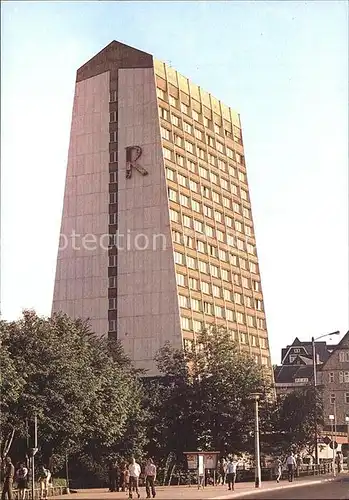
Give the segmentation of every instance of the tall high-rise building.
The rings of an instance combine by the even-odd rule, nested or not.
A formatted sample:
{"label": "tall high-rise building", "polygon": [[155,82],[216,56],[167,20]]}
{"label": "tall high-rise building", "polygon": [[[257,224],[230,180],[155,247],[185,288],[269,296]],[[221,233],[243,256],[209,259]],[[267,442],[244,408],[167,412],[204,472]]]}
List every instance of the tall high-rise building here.
{"label": "tall high-rise building", "polygon": [[247,179],[240,118],[237,113],[170,67],[148,54],[114,41],[77,70],[60,240],[52,311],[63,311],[73,317],[90,318],[93,330],[98,334],[117,335],[137,367],[147,369],[150,376],[156,373],[154,355],[167,340],[175,347],[191,347],[198,333],[205,325],[227,326],[241,349],[249,351],[258,363],[270,366],[270,357],[261,283]]}

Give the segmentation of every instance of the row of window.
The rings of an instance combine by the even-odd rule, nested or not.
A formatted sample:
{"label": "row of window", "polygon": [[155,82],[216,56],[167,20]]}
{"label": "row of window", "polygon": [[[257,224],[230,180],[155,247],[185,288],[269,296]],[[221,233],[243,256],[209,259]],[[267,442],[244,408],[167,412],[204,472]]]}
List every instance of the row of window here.
{"label": "row of window", "polygon": [[[240,203],[234,202],[229,196],[229,198],[206,186],[201,186],[201,193],[204,198],[210,199],[217,204],[225,207],[232,210],[237,213],[242,214],[247,218],[251,218],[250,210],[246,207],[242,207]],[[192,192],[196,193],[200,193],[200,188],[199,183],[177,172],[177,177],[175,171],[169,168],[166,168],[166,178],[174,182],[177,181],[179,185],[191,190]]]}
{"label": "row of window", "polygon": [[235,220],[231,217],[223,214],[220,210],[211,207],[201,203],[193,198],[189,198],[187,195],[180,193],[172,188],[168,188],[168,196],[171,201],[178,203],[182,206],[192,209],[194,212],[201,213],[206,217],[213,219],[219,223],[224,224],[228,227],[232,228],[239,232],[244,233],[248,236],[253,236],[253,230],[251,226],[246,224],[243,225],[242,221]]}
{"label": "row of window", "polygon": [[[244,165],[244,156],[220,142],[209,135],[206,134],[206,141],[205,140],[205,134],[200,130],[194,128],[194,134],[197,139],[208,144],[211,147],[215,149],[221,154],[226,156],[240,165]],[[175,144],[195,156],[195,144],[187,139],[184,138],[175,133],[172,134],[170,130],[162,126],[161,127],[161,137]],[[216,165],[217,157],[207,152],[207,156],[209,163]],[[204,159],[205,150],[198,146],[196,146],[197,157],[198,156]],[[192,127],[184,122],[185,125],[184,130],[187,132],[192,133]]]}
{"label": "row of window", "polygon": [[[330,402],[331,404],[335,404],[337,402],[336,398],[336,394],[330,394]],[[345,404],[349,404],[349,392],[346,392],[344,395],[344,402]]]}
{"label": "row of window", "polygon": [[[227,244],[232,247],[236,247],[238,249],[242,251],[247,252],[252,255],[256,255],[256,249],[254,245],[232,235],[226,234],[226,233],[214,228],[208,224],[198,220],[192,218],[186,215],[182,215],[182,220],[183,226],[189,229],[194,229],[197,233],[204,234],[208,237],[214,238],[215,233],[217,240]],[[170,208],[170,220],[179,224],[181,220],[180,213]]]}
{"label": "row of window", "polygon": [[[259,347],[263,349],[267,349],[268,347],[267,340],[263,338],[257,337],[253,335],[248,335],[243,332],[236,332],[231,330],[232,339],[242,344],[250,345],[252,347]],[[182,329],[190,331],[199,332],[203,329],[204,323],[196,320],[192,320],[186,317],[181,317],[181,325]],[[185,348],[192,345],[194,341],[190,339],[184,339],[184,346]],[[197,343],[197,349],[200,350],[202,349],[201,343]]]}
{"label": "row of window", "polygon": [[[157,87],[157,97],[162,100],[168,102],[173,107],[179,109],[184,114],[192,118],[194,121],[202,123],[205,127],[211,129],[217,134],[227,137],[242,145],[242,138],[241,129],[235,125],[232,127],[231,125],[222,127],[222,126],[206,116],[191,108],[183,102],[179,102],[174,96],[168,94],[161,89]],[[168,120],[169,112],[164,108],[160,107],[160,114],[164,119]],[[197,107],[201,106],[197,101]],[[171,114],[171,118],[176,115]]]}
{"label": "row of window", "polygon": [[[198,147],[196,149],[196,156],[203,161],[207,161],[211,165],[219,168],[226,173],[227,171],[226,163],[222,160],[218,159],[215,155],[209,154],[206,160],[206,154],[204,150]],[[163,147],[163,154],[164,158],[168,160],[173,162],[177,162],[180,166],[184,166],[184,156],[179,153],[175,153],[170,149],[164,146]],[[234,177],[238,176],[241,181],[246,183],[246,177],[245,173],[240,170],[237,171],[233,166],[229,166],[228,171],[231,176]],[[195,162],[191,161],[190,168],[189,167],[189,162],[186,163],[190,171],[196,172]],[[191,146],[186,146],[186,150],[194,155],[194,150],[191,151]],[[192,144],[187,141],[186,140],[186,144]]]}
{"label": "row of window", "polygon": [[349,362],[349,350],[347,351],[340,351],[339,354],[339,361],[342,362]]}
{"label": "row of window", "polygon": [[196,259],[190,256],[186,256],[180,252],[174,251],[174,257],[175,263],[189,268],[194,270],[198,270],[202,273],[209,274],[214,277],[219,278],[225,281],[230,282],[242,287],[252,289],[257,292],[261,292],[261,286],[260,282],[231,272],[226,269],[220,268],[213,264]]}
{"label": "row of window", "polygon": [[[340,371],[338,374],[338,379],[339,383],[349,383],[349,371]],[[329,378],[328,376],[329,383],[334,383],[335,381],[335,373],[333,372],[329,372],[328,374]]]}
{"label": "row of window", "polygon": [[[215,246],[187,235],[185,235],[177,231],[173,230],[172,233],[172,237],[174,242],[185,246],[191,249],[195,249],[199,252],[213,257],[218,258],[222,261],[226,262],[230,262],[233,266],[238,267],[245,270],[250,270],[251,273],[257,274],[257,264],[253,262],[250,262],[243,258],[233,254]],[[235,244],[230,246],[236,246]]]}

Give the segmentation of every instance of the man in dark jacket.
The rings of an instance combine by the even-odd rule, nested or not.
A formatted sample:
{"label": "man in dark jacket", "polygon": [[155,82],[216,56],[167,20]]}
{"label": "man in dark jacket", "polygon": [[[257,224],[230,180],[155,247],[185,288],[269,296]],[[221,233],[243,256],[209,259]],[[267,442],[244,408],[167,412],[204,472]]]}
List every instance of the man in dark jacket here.
{"label": "man in dark jacket", "polygon": [[2,493],[1,498],[1,500],[6,500],[6,495],[8,499],[9,500],[13,500],[13,482],[14,474],[15,470],[10,457],[8,456],[7,456],[4,463],[4,481]]}

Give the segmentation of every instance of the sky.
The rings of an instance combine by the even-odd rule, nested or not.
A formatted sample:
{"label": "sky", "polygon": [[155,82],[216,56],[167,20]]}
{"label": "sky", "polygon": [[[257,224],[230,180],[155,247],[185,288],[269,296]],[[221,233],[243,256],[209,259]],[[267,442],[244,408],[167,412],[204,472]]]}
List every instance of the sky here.
{"label": "sky", "polygon": [[76,70],[111,41],[117,40],[145,51],[166,62],[241,114],[246,159],[272,357],[274,363],[280,362],[280,350],[297,336],[303,341],[338,329],[344,334],[349,328],[348,288],[348,2],[331,0],[304,2],[281,1],[179,2],[1,2],[1,158],[2,172],[1,195],[1,316],[9,320],[18,318],[23,308],[34,308],[39,314],[50,315],[59,234]]}

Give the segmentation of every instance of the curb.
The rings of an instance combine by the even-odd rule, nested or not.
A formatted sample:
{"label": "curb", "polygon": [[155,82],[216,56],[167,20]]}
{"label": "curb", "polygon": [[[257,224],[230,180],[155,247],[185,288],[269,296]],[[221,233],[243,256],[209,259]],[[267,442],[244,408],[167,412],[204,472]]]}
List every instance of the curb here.
{"label": "curb", "polygon": [[268,487],[264,489],[262,484],[261,488],[255,489],[240,493],[236,491],[230,496],[223,496],[213,497],[208,500],[224,500],[224,499],[228,500],[231,498],[241,498],[246,496],[250,496],[254,494],[258,495],[260,493],[272,492],[287,489],[295,488],[305,486],[318,485],[322,483],[326,483],[336,481],[337,477],[330,478],[319,480],[297,482],[289,485],[287,484],[274,487]]}

